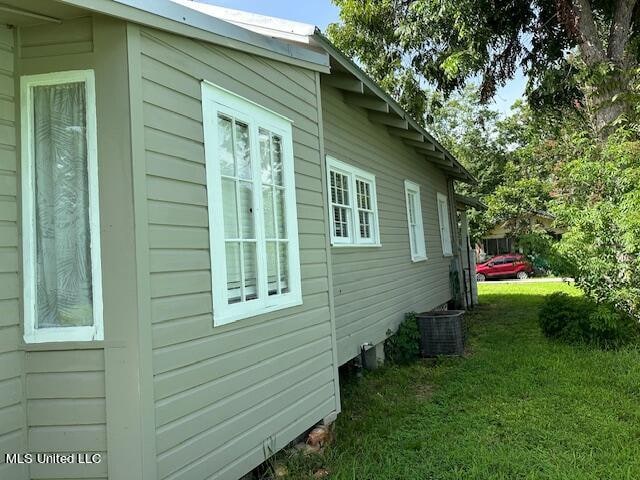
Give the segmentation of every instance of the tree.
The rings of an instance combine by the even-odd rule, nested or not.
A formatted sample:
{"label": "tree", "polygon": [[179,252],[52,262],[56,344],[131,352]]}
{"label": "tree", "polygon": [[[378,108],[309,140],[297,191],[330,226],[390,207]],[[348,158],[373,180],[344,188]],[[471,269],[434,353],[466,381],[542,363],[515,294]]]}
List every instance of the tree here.
{"label": "tree", "polygon": [[498,223],[506,223],[516,239],[537,229],[530,222],[531,215],[547,210],[551,190],[550,177],[557,159],[557,150],[549,145],[556,145],[553,139],[558,126],[550,122],[539,121],[525,103],[517,102],[510,115],[505,118],[498,112],[482,102],[477,88],[469,83],[465,88],[445,98],[440,92],[425,91],[429,112],[429,127],[449,150],[479,181],[474,185],[458,184],[456,191],[483,200],[490,207],[487,211],[470,213],[469,218],[472,239],[478,240]]}
{"label": "tree", "polygon": [[341,23],[330,25],[328,32],[332,40],[342,49],[359,60],[367,71],[420,120],[425,117],[427,102],[422,94],[424,85],[433,85],[446,95],[465,86],[468,79],[480,79],[481,98],[486,101],[522,67],[529,77],[528,94],[531,105],[539,109],[551,106],[557,113],[560,107],[577,110],[587,118],[595,131],[606,137],[607,127],[622,114],[631,112],[635,92],[632,86],[638,70],[640,36],[639,9],[636,0],[340,0],[333,0],[340,9]]}
{"label": "tree", "polygon": [[574,276],[578,285],[592,298],[614,304],[640,319],[640,187],[640,142],[635,134],[624,128],[619,128],[609,136],[606,142],[597,142],[580,131],[562,138],[566,144],[564,151],[572,151],[566,161],[560,164],[556,176],[555,186],[556,190],[552,208],[558,220],[569,229],[555,249],[563,261],[566,274]]}

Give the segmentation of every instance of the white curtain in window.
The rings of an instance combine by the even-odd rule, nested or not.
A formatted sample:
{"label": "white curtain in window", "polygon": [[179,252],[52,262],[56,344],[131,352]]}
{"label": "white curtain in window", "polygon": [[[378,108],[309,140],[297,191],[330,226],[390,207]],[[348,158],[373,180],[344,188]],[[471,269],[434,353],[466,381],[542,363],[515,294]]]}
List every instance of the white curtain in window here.
{"label": "white curtain in window", "polygon": [[84,82],[33,87],[33,97],[35,180],[37,277],[36,281],[37,303],[37,328],[57,327],[88,326],[93,325],[88,183],[87,164],[86,115],[86,91]]}

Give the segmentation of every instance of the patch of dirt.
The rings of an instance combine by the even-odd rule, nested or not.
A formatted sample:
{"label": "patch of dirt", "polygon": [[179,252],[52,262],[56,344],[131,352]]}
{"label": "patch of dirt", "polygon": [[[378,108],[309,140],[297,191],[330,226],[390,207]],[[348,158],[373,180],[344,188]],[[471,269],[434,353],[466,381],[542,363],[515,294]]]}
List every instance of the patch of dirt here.
{"label": "patch of dirt", "polygon": [[415,390],[416,398],[420,401],[425,401],[429,400],[432,396],[435,389],[433,385],[426,384],[422,384],[417,386]]}

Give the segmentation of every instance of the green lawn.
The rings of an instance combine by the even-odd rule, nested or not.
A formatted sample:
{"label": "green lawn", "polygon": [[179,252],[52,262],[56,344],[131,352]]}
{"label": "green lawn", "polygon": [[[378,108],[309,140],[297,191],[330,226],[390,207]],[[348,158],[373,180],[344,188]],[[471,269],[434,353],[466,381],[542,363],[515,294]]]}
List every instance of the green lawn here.
{"label": "green lawn", "polygon": [[409,367],[387,367],[366,375],[363,379],[344,379],[342,394],[342,412],[336,424],[336,440],[323,459],[289,459],[289,478],[305,478],[311,463],[323,466],[337,479],[640,479],[640,349],[612,352],[556,344],[542,337],[537,324],[537,311],[544,295],[560,290],[579,293],[571,287],[557,283],[500,284],[480,284],[481,304],[470,316],[470,354],[464,359],[444,359],[434,362],[421,361]]}

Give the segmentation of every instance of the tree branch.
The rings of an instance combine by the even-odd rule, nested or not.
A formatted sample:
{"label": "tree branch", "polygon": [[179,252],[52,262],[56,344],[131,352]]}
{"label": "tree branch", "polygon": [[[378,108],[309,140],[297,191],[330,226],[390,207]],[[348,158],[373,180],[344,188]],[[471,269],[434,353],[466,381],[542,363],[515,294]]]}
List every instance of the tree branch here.
{"label": "tree branch", "polygon": [[626,48],[631,32],[631,26],[636,0],[617,0],[613,21],[610,28],[607,53],[608,58],[619,66],[624,67],[626,63]]}

